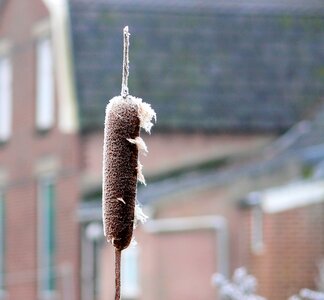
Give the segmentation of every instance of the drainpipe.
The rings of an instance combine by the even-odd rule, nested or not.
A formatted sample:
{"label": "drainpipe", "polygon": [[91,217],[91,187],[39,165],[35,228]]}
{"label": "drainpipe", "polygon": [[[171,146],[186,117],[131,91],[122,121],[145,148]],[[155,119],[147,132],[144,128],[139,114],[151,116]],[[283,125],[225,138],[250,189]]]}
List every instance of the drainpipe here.
{"label": "drainpipe", "polygon": [[228,229],[227,221],[224,217],[215,215],[217,216],[210,216],[192,217],[180,218],[158,219],[148,221],[144,226],[144,230],[150,233],[157,234],[163,233],[180,232],[192,231],[201,230],[214,230],[216,237],[216,255],[217,259],[216,268],[217,272],[222,274],[227,277],[229,276],[229,252]]}

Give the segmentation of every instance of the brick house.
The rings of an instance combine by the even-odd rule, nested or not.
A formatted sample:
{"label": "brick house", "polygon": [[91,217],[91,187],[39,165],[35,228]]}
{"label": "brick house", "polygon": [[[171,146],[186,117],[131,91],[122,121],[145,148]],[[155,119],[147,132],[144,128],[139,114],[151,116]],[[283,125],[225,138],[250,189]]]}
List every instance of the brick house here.
{"label": "brick house", "polygon": [[[308,170],[313,170],[321,160],[323,151],[310,151],[322,143],[318,116],[306,127],[299,125],[277,140],[279,136],[300,121],[312,116],[322,103],[323,91],[323,4],[319,1],[272,1],[216,2],[178,1],[30,0],[28,4],[17,0],[1,1],[0,12],[0,230],[0,299],[104,299],[112,297],[113,250],[103,242],[101,228],[101,159],[104,111],[107,99],[119,93],[121,67],[122,27],[129,24],[132,34],[130,92],[151,103],[158,115],[158,123],[151,136],[143,136],[151,153],[142,159],[148,186],[139,189],[138,198],[151,218],[150,222],[136,231],[139,246],[124,252],[123,299],[216,299],[217,293],[210,283],[211,275],[217,271],[227,274],[239,265],[245,265],[260,278],[261,292],[270,299],[285,299],[287,292],[295,292],[306,282],[311,284],[317,256],[323,255],[322,243],[317,234],[323,233],[320,200],[304,199],[309,204],[269,213],[266,206],[269,189],[297,179]],[[284,245],[277,235],[279,224],[297,219],[314,220],[316,212],[318,220],[307,227],[317,239],[313,250],[296,253],[291,248],[286,257],[294,258],[287,262],[282,254]],[[303,277],[291,267],[302,257],[307,264]],[[292,239],[297,245],[307,234],[302,227],[299,238],[292,234]],[[283,260],[287,265],[286,270],[275,280]],[[307,184],[300,180],[299,189]],[[291,287],[284,289],[289,280]]]}
{"label": "brick house", "polygon": [[57,43],[57,39],[64,43],[64,38],[58,36],[60,32],[59,23],[55,23],[55,29],[51,26],[54,16],[49,3],[39,0],[27,1],[9,0],[1,1],[0,16],[0,138],[0,178],[1,218],[0,235],[1,239],[0,264],[0,299],[79,299],[79,293],[79,226],[75,216],[80,197],[79,185],[80,163],[79,139],[73,91],[64,77],[69,72],[66,54]]}

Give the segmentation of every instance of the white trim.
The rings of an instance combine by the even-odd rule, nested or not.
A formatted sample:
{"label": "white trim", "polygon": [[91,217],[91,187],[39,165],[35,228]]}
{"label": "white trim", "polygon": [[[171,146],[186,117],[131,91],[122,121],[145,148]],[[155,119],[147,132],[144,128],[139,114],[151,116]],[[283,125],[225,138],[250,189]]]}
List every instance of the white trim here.
{"label": "white trim", "polygon": [[[122,298],[129,299],[138,299],[140,296],[140,280],[139,261],[139,257],[140,253],[138,245],[131,245],[131,246],[124,250],[123,253],[123,258],[121,264],[121,294]],[[128,269],[127,263],[135,264],[135,266],[136,278],[134,282],[128,281],[127,280],[127,279]]]}
{"label": "white trim", "polygon": [[35,24],[32,29],[32,35],[37,39],[45,37],[50,36],[51,32],[51,30],[50,19],[48,18],[45,19],[40,21]]}
{"label": "white trim", "polygon": [[214,230],[216,235],[216,254],[217,260],[216,264],[217,272],[227,276],[229,275],[229,250],[228,231],[228,227],[227,222],[225,218],[221,216],[199,216],[197,217],[176,218],[164,219],[159,219],[151,220],[144,224],[144,228],[147,232],[159,234],[160,233],[192,231],[204,229],[209,230]]}
{"label": "white trim", "polygon": [[0,188],[2,188],[8,184],[8,174],[5,170],[5,169],[0,167]]}
{"label": "white trim", "polygon": [[6,54],[0,54],[0,141],[5,142],[11,138],[12,132],[13,105],[13,73],[12,62],[10,57],[8,53]]}
{"label": "white trim", "polygon": [[37,129],[43,130],[47,130],[51,129],[54,125],[55,121],[55,92],[54,69],[54,65],[52,43],[50,36],[42,36],[37,40],[36,47],[36,110],[35,114],[36,120],[36,125]]}
{"label": "white trim", "polygon": [[50,155],[48,156],[44,156],[37,160],[34,167],[34,174],[41,177],[45,174],[51,174],[52,177],[60,171],[61,166],[61,162],[58,156]]}
{"label": "white trim", "polygon": [[309,205],[322,202],[324,201],[324,181],[304,181],[287,185],[266,190],[260,192],[261,206],[264,212],[269,213],[276,213]]}
{"label": "white trim", "polygon": [[83,300],[87,300],[92,298],[93,296],[94,285],[93,284],[93,277],[92,279],[93,273],[94,255],[93,242],[88,239],[87,239],[85,231],[86,231],[86,227],[82,225],[81,232],[81,267],[80,265],[81,273],[80,279],[81,285],[81,299]]}
{"label": "white trim", "polygon": [[69,34],[70,32],[68,13],[68,5],[67,0],[42,0],[47,7],[50,13],[51,29],[54,51],[56,78],[58,89],[58,100],[59,104],[58,111],[58,126],[61,131],[65,133],[75,133],[78,129],[78,119],[77,104],[73,67],[73,60],[71,43]]}
{"label": "white trim", "polygon": [[0,39],[0,56],[5,56],[10,55],[11,50],[12,46],[11,42],[7,39]]}

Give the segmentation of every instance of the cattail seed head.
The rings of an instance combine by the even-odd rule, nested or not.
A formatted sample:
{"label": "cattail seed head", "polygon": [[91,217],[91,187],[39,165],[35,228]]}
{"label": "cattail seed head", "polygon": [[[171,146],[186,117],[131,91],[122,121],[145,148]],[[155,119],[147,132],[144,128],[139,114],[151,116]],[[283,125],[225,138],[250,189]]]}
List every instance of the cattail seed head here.
{"label": "cattail seed head", "polygon": [[154,112],[147,103],[143,103],[141,99],[130,96],[125,97],[119,96],[110,100],[106,110],[104,142],[103,157],[103,210],[104,232],[107,238],[117,250],[124,250],[131,243],[135,217],[136,193],[137,179],[144,177],[141,173],[141,166],[138,159],[139,149],[146,149],[144,141],[139,137],[140,127],[147,129],[151,129],[151,119],[156,116]]}

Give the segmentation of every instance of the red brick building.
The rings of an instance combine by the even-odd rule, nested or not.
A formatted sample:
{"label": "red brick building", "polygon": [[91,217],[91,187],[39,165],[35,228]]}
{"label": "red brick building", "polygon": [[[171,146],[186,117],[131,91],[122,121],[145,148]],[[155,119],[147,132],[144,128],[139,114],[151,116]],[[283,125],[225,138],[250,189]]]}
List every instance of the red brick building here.
{"label": "red brick building", "polygon": [[[280,300],[304,287],[312,287],[317,261],[323,254],[323,216],[321,162],[323,155],[322,119],[320,114],[309,123],[295,127],[277,141],[280,135],[303,119],[313,116],[322,103],[323,93],[323,4],[319,1],[302,1],[297,5],[291,2],[271,1],[217,2],[176,1],[32,0],[1,0],[0,5],[0,293],[0,299],[51,299],[88,300],[113,298],[113,257],[111,247],[104,242],[101,230],[101,166],[104,108],[109,98],[119,93],[121,69],[122,27],[129,24],[131,32],[131,54],[130,92],[151,103],[158,116],[158,122],[151,136],[144,136],[150,154],[142,159],[148,186],[139,188],[138,198],[151,218],[150,222],[136,231],[138,246],[124,253],[122,293],[124,299],[216,299],[217,291],[211,284],[211,275],[217,271],[227,274],[240,265],[245,265],[260,280],[260,293],[271,299]],[[298,181],[296,189],[307,195],[297,200],[288,193],[289,187],[275,188],[291,181]],[[274,211],[268,208],[268,195],[289,204]],[[308,184],[319,189],[314,199]]]}
{"label": "red brick building", "polygon": [[53,13],[45,1],[37,0],[30,1],[10,0],[1,2],[0,15],[0,65],[1,73],[0,138],[1,142],[0,149],[1,237],[0,279],[1,299],[79,299],[79,227],[75,215],[80,197],[79,185],[80,163],[79,139],[77,133],[77,123],[74,98],[68,93],[72,93],[62,80],[68,66],[63,66],[58,62],[64,54],[58,47],[55,35],[57,31],[52,28]]}

